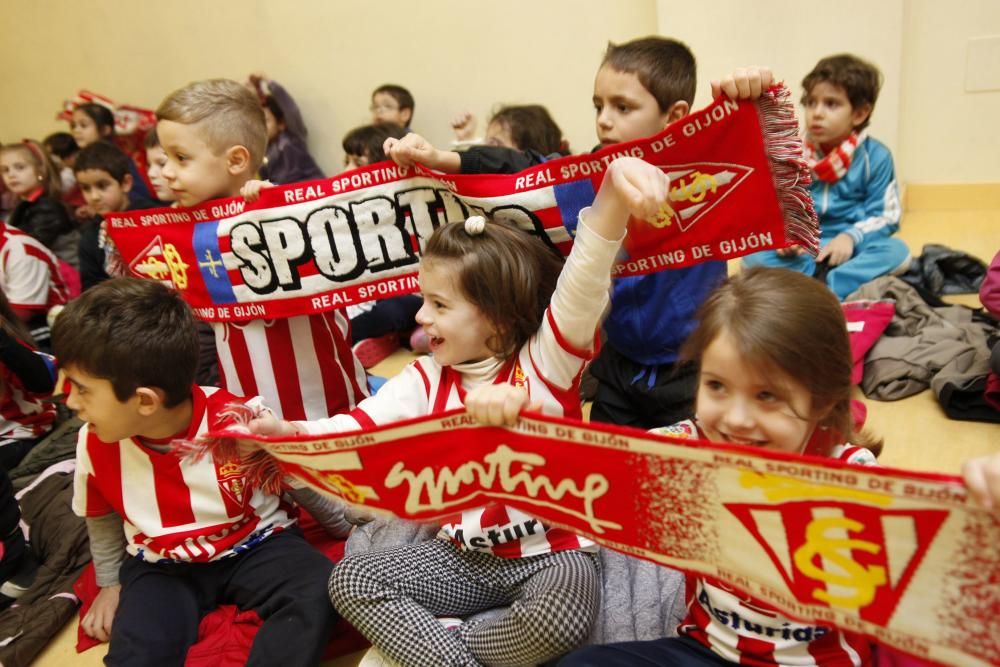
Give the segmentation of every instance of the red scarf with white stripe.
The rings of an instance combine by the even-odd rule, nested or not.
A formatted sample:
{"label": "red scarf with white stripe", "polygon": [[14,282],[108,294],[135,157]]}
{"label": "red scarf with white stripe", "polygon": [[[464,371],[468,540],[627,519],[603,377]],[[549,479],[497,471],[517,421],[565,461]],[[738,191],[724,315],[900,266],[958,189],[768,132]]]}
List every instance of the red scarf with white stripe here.
{"label": "red scarf with white stripe", "polygon": [[815,178],[824,182],[835,183],[847,173],[851,164],[855,150],[867,137],[867,133],[863,131],[861,133],[853,132],[837,147],[824,156],[820,158],[821,148],[807,138],[804,139],[804,156]]}

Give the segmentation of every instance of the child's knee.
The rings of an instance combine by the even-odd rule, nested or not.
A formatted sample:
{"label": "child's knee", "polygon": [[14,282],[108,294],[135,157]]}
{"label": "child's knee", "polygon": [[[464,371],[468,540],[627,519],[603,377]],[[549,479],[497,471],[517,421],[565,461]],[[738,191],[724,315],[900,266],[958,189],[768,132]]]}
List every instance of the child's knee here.
{"label": "child's knee", "polygon": [[329,577],[327,590],[329,599],[338,610],[346,603],[353,599],[368,595],[378,588],[376,581],[370,568],[365,565],[364,553],[357,556],[345,558],[335,565]]}

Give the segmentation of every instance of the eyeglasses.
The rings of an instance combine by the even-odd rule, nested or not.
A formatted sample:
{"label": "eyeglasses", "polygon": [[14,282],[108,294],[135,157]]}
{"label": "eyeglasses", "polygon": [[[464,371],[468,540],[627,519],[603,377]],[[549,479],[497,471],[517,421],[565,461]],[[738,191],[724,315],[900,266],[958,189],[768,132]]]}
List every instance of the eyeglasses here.
{"label": "eyeglasses", "polygon": [[377,104],[372,104],[369,108],[369,112],[394,111],[399,109],[399,105],[393,105],[382,103]]}

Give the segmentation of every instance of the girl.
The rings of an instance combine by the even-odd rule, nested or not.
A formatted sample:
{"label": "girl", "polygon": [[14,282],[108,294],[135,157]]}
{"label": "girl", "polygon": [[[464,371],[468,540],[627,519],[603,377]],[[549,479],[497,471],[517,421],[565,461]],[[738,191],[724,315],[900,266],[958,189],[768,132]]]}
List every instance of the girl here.
{"label": "girl", "polygon": [[[834,294],[817,280],[787,270],[760,268],[737,274],[710,295],[699,311],[699,325],[683,347],[683,357],[699,362],[695,418],[652,432],[745,445],[788,453],[826,456],[858,464],[873,465],[882,442],[854,429],[850,405],[852,360],[844,315]],[[792,621],[765,603],[746,597],[709,578],[688,579],[688,615],[678,629],[679,637],[588,647],[565,658],[559,665],[714,665],[869,664],[871,651],[865,638],[824,625]]]}
{"label": "girl", "polygon": [[[419,278],[424,301],[417,318],[430,336],[433,357],[420,357],[352,412],[313,422],[279,422],[268,414],[250,422],[251,431],[262,434],[331,433],[426,415],[465,405],[474,417],[492,425],[516,420],[517,409],[529,403],[547,413],[580,418],[579,377],[592,352],[594,335],[609,302],[610,272],[630,213],[644,219],[655,215],[668,195],[668,180],[660,170],[635,158],[621,158],[610,165],[592,208],[582,211],[574,247],[560,274],[561,261],[542,244],[521,231],[476,217],[439,228],[425,245]],[[438,540],[348,557],[335,568],[330,581],[330,597],[338,610],[385,655],[402,664],[538,664],[566,652],[587,638],[597,610],[599,578],[594,543],[564,530],[544,526],[518,510],[496,503],[444,520]],[[462,616],[508,604],[509,609],[497,617],[461,624],[446,630],[436,616]]]}
{"label": "girl", "polygon": [[261,178],[277,184],[285,184],[324,178],[324,174],[309,152],[306,142],[308,132],[300,111],[292,97],[282,86],[260,74],[251,74],[247,86],[258,95],[263,108],[267,133],[266,159],[260,170]]}
{"label": "girl", "polygon": [[28,234],[50,249],[55,255],[75,268],[78,264],[77,248],[79,237],[66,209],[59,199],[61,191],[61,177],[51,158],[37,142],[25,139],[21,143],[4,145],[0,150],[0,170],[6,187],[17,196],[17,203],[8,220],[7,224]]}
{"label": "girl", "polygon": [[[103,105],[91,102],[78,105],[72,113],[70,124],[71,134],[81,150],[92,143],[103,140],[119,145],[115,140],[115,121],[113,112]],[[155,200],[150,186],[138,168],[132,155],[129,155],[130,161],[129,170],[133,180],[133,186],[129,193],[130,204],[136,208],[148,208],[150,200]],[[83,220],[93,217],[94,213],[88,206],[82,206],[75,211],[76,218]],[[119,146],[128,154],[123,146]]]}
{"label": "girl", "polygon": [[571,154],[568,145],[563,138],[562,132],[545,107],[541,105],[510,105],[502,107],[493,114],[488,123],[485,138],[478,140],[472,138],[475,132],[476,120],[471,113],[465,112],[456,117],[452,123],[456,138],[455,145],[467,146],[481,143],[486,145],[504,147],[522,151],[532,151],[543,157],[559,157]]}

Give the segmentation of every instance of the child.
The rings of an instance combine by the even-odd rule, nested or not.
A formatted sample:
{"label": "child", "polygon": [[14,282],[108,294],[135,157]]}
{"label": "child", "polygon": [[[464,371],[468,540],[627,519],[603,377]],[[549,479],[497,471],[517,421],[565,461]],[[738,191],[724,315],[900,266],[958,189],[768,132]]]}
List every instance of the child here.
{"label": "child", "polygon": [[[55,405],[42,402],[51,395],[55,385],[55,373],[51,358],[35,351],[30,333],[11,308],[6,297],[0,291],[0,469],[8,471],[14,468],[29,450],[51,430],[56,418]],[[4,532],[0,538],[5,543],[0,551],[6,564],[7,539],[14,534]],[[0,574],[0,581],[7,579]],[[19,541],[23,549],[23,538]]]}
{"label": "child", "polygon": [[79,263],[83,288],[87,289],[109,278],[106,268],[106,236],[102,228],[103,217],[109,214],[135,208],[145,208],[155,204],[147,201],[143,206],[132,206],[129,197],[135,181],[130,172],[131,161],[119,148],[106,141],[97,141],[80,150],[74,165],[75,176],[88,207],[94,213],[93,217],[82,223],[79,250]]}
{"label": "child", "polygon": [[[579,378],[592,350],[594,334],[607,305],[611,270],[630,213],[640,218],[653,217],[668,196],[669,184],[660,169],[634,158],[624,158],[611,163],[592,208],[582,210],[575,245],[560,274],[560,259],[523,231],[478,217],[440,227],[428,240],[422,256],[419,277],[424,303],[417,317],[430,336],[433,356],[419,358],[351,413],[313,422],[279,422],[269,415],[250,423],[251,430],[261,434],[324,433],[345,431],[431,414],[465,404],[476,418],[487,423],[510,423],[529,401],[548,414],[580,418]],[[333,572],[329,591],[337,609],[388,657],[403,664],[539,664],[576,646],[588,635],[597,610],[599,575],[593,542],[563,530],[542,525],[523,512],[496,503],[445,520],[438,540],[347,557]],[[497,618],[446,630],[434,616],[465,615],[503,605],[512,607]]]}
{"label": "child", "polygon": [[391,123],[402,127],[408,131],[412,122],[415,105],[414,98],[406,88],[393,84],[385,84],[375,89],[372,94],[370,110],[372,114],[372,124]]}
{"label": "child", "polygon": [[552,156],[559,157],[571,154],[563,138],[562,132],[545,107],[541,105],[509,105],[502,107],[493,114],[488,122],[485,138],[481,140],[473,139],[476,122],[475,117],[467,112],[459,115],[452,123],[456,138],[456,145],[473,145],[480,143],[490,146],[506,147],[521,151],[533,151],[543,157]]}
{"label": "child", "polygon": [[[676,421],[689,414],[695,381],[693,369],[677,364],[680,346],[695,327],[695,311],[727,271],[725,262],[707,262],[691,267],[616,279],[613,284],[612,309],[604,325],[607,340],[589,371],[600,381],[589,418],[593,420],[648,428]],[[597,135],[601,147],[654,135],[689,112],[695,91],[695,60],[687,46],[675,40],[650,36],[620,45],[609,45],[595,79],[593,94]],[[494,147],[474,147],[461,153],[437,150],[416,134],[399,141],[388,140],[386,153],[405,167],[414,161],[448,173],[513,173],[540,163],[535,154]],[[713,98],[724,92],[733,98],[756,98],[771,84],[773,76],[768,69],[740,69],[720,82],[712,81]]]}
{"label": "child", "polygon": [[[81,627],[91,636],[110,643],[106,664],[154,665],[183,663],[188,648],[197,640],[200,617],[223,601],[256,611],[264,621],[255,638],[248,665],[317,665],[334,617],[323,587],[331,562],[305,542],[288,505],[278,496],[247,486],[238,460],[184,459],[171,447],[175,439],[189,440],[214,427],[233,422],[235,412],[262,410],[260,400],[236,397],[221,390],[192,386],[198,354],[193,315],[179,295],[156,281],[120,277],[100,284],[69,304],[54,324],[54,348],[70,386],[67,403],[85,423],[78,439],[73,511],[86,519],[99,592]],[[323,506],[315,493],[292,492],[297,501]],[[350,528],[327,520],[332,531]]]}
{"label": "child", "polygon": [[876,67],[852,55],[843,54],[822,59],[802,81],[806,121],[805,152],[813,172],[811,191],[820,222],[820,251],[815,260],[798,247],[762,252],[743,258],[744,266],[778,266],[821,278],[841,300],[865,283],[885,274],[905,272],[910,262],[910,253],[902,241],[891,237],[899,228],[901,209],[891,153],[884,144],[868,136],[866,132],[881,84],[881,75]]}
{"label": "child", "polygon": [[174,197],[162,175],[162,169],[166,161],[166,153],[160,145],[155,127],[148,132],[144,143],[147,161],[147,176],[154,189],[155,195],[160,202],[169,203],[174,202]]}
{"label": "child", "polygon": [[64,196],[74,188],[75,184],[72,168],[75,157],[80,150],[71,134],[64,132],[56,132],[47,136],[42,143],[46,151],[59,171],[62,189]]}
{"label": "child", "polygon": [[[103,105],[91,102],[82,104],[76,107],[72,114],[70,124],[72,135],[81,150],[94,143],[102,140],[114,142],[115,138],[115,121],[113,112]],[[142,177],[135,163],[129,157],[129,171],[133,179],[133,187],[129,196],[136,208],[145,208],[145,202],[152,199],[152,193]],[[93,211],[85,210],[77,213],[77,217],[85,219],[94,215]]]}
{"label": "child", "polygon": [[[854,430],[850,406],[852,360],[845,320],[837,299],[820,283],[801,275],[778,269],[756,268],[736,275],[710,296],[699,311],[698,327],[684,346],[684,357],[699,362],[695,418],[653,432],[744,445],[786,453],[826,456],[856,464],[873,465],[882,443]],[[820,624],[793,621],[763,602],[737,594],[709,578],[688,578],[688,615],[679,628],[679,637],[585,648],[567,657],[559,665],[711,665],[870,664],[869,644],[863,637]]]}
{"label": "child", "polygon": [[61,180],[58,170],[39,144],[31,140],[25,140],[20,143],[6,145],[0,148],[0,169],[5,184],[9,190],[17,196],[17,204],[7,221],[8,225],[23,231],[36,239],[60,258],[75,268],[78,264],[76,250],[79,241],[78,235],[66,209],[59,199],[61,191]]}
{"label": "child", "polygon": [[355,128],[346,134],[342,141],[342,147],[345,153],[344,164],[344,170],[354,169],[376,163],[387,159],[383,147],[387,139],[392,138],[399,139],[406,135],[406,130],[400,126],[389,122],[362,126]]}
{"label": "child", "polygon": [[[348,320],[340,310],[282,319],[213,323],[223,385],[230,392],[259,394],[278,415],[294,419],[317,419],[351,409],[368,394],[364,370],[351,351]],[[193,206],[215,198],[236,196],[255,173],[263,158],[266,141],[264,114],[254,94],[234,81],[219,79],[193,83],[170,94],[157,109],[157,133],[168,160],[161,171],[180,206]]]}
{"label": "child", "polygon": [[46,316],[52,308],[66,304],[70,297],[70,291],[60,272],[59,261],[48,249],[32,237],[0,221],[0,289],[6,297],[15,316],[26,326],[39,349],[47,351],[50,334]]}
{"label": "child", "polygon": [[252,74],[249,78],[249,86],[258,96],[263,107],[267,131],[266,159],[260,169],[261,178],[277,184],[285,184],[324,178],[324,174],[309,152],[306,142],[308,132],[297,104],[286,90],[276,82],[268,79],[262,74]]}

